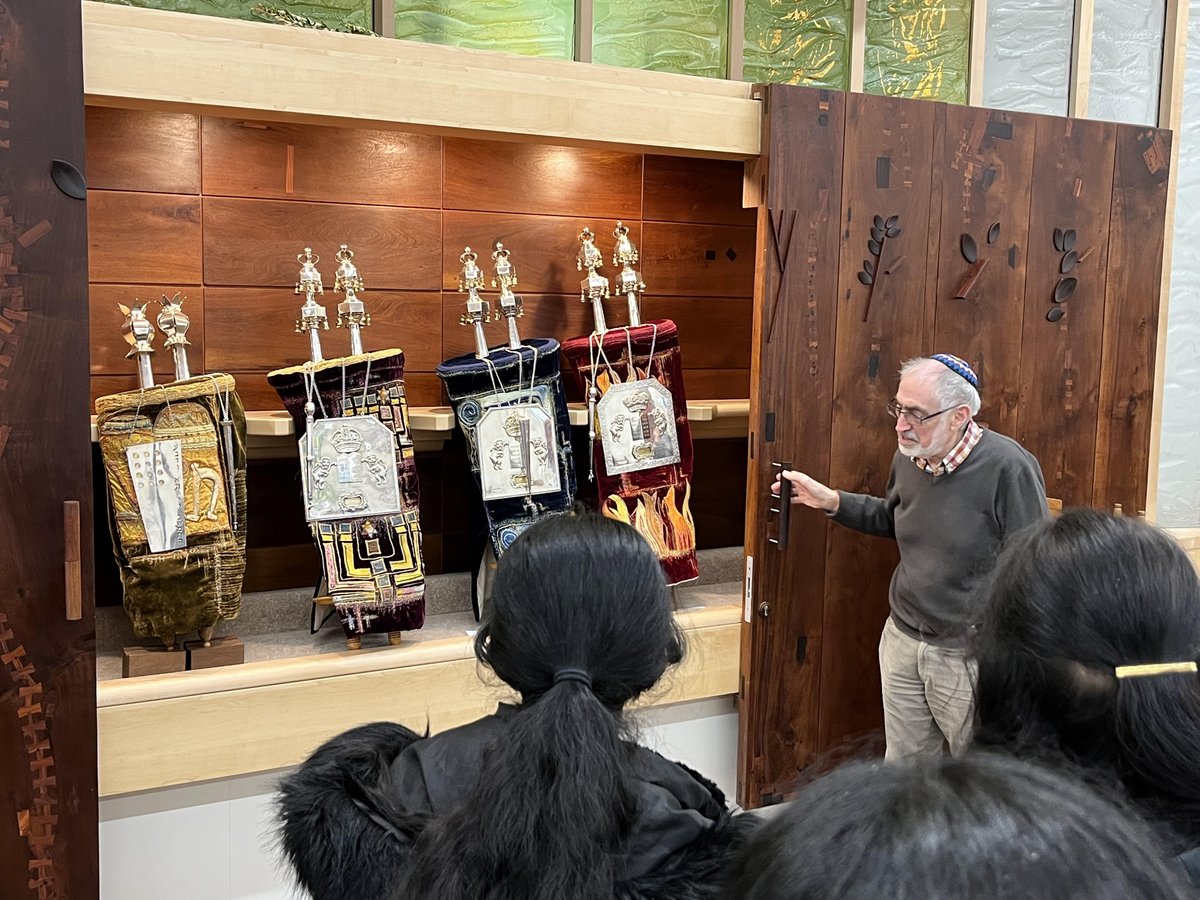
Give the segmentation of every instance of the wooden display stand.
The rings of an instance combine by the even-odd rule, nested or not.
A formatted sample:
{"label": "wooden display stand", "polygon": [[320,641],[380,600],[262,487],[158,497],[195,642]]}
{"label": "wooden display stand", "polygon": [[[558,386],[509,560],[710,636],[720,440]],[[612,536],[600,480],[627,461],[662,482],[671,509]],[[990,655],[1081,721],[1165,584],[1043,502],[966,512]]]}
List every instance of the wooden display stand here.
{"label": "wooden display stand", "polygon": [[233,636],[214,638],[209,642],[197,640],[185,642],[184,647],[187,658],[187,669],[193,670],[243,664],[245,660],[245,650],[242,640]]}
{"label": "wooden display stand", "polygon": [[224,666],[240,665],[245,661],[244,645],[241,639],[233,636],[225,636],[208,640],[192,640],[169,648],[164,646],[133,646],[122,648],[122,678],[128,678],[173,673]]}

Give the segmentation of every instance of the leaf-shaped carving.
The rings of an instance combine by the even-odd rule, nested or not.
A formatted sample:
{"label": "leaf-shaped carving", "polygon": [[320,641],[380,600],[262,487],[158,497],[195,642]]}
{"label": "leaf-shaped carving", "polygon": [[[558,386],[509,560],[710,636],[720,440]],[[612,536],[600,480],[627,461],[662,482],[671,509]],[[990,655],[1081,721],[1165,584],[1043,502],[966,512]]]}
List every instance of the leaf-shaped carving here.
{"label": "leaf-shaped carving", "polygon": [[884,231],[880,228],[872,227],[871,232],[871,239],[877,242],[882,242],[884,238]]}
{"label": "leaf-shaped carving", "polygon": [[987,239],[988,244],[995,244],[1000,234],[1000,222],[995,222],[989,229]]}
{"label": "leaf-shaped carving", "polygon": [[898,225],[899,217],[898,215],[892,215],[886,220],[885,225],[889,229]]}
{"label": "leaf-shaped carving", "polygon": [[1060,266],[1060,272],[1065,275],[1071,271],[1075,266],[1078,260],[1078,255],[1077,251],[1072,250],[1065,253]]}
{"label": "leaf-shaped carving", "polygon": [[1062,303],[1069,299],[1074,293],[1078,283],[1078,279],[1072,276],[1061,279],[1056,286],[1053,297],[1053,302],[1058,303]]}
{"label": "leaf-shaped carving", "polygon": [[973,264],[977,261],[978,257],[977,245],[973,237],[967,233],[961,235],[960,243],[961,253],[966,261]]}
{"label": "leaf-shaped carving", "polygon": [[898,237],[901,233],[901,229],[899,225],[888,226],[885,233],[888,238],[894,238]]}
{"label": "leaf-shaped carving", "polygon": [[1046,315],[1046,319],[1051,322],[1058,322],[1066,313],[1066,308],[1059,306],[1055,306],[1048,311]]}
{"label": "leaf-shaped carving", "polygon": [[874,256],[878,257],[881,252],[881,243],[878,241],[873,239],[868,241],[868,246],[869,250]]}
{"label": "leaf-shaped carving", "polygon": [[863,261],[863,270],[869,274],[874,275],[876,271],[875,264],[873,260],[868,259]]}
{"label": "leaf-shaped carving", "polygon": [[883,229],[884,225],[884,221],[882,217],[876,214],[873,218],[873,224],[875,228]]}
{"label": "leaf-shaped carving", "polygon": [[1053,234],[1053,244],[1055,249],[1060,252],[1064,252],[1064,234],[1063,230],[1059,228],[1055,228]]}
{"label": "leaf-shaped carving", "polygon": [[863,270],[857,273],[858,280],[863,284],[868,286],[872,285],[874,280],[873,277]]}
{"label": "leaf-shaped carving", "polygon": [[1064,232],[1062,251],[1071,251],[1075,248],[1077,236],[1075,229],[1069,229]]}

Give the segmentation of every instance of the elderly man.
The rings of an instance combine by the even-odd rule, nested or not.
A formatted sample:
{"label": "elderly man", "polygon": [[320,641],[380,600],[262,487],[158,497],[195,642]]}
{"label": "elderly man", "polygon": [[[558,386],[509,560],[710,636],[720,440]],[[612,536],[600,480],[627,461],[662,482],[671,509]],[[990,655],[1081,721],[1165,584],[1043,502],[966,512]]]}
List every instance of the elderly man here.
{"label": "elderly man", "polygon": [[918,761],[942,754],[944,741],[955,754],[969,742],[973,703],[973,673],[965,654],[968,637],[982,618],[981,589],[1003,540],[1021,528],[1048,515],[1043,475],[1036,459],[1011,438],[983,429],[972,420],[980,407],[977,375],[964,361],[947,353],[907,361],[901,369],[898,391],[886,410],[896,420],[897,448],[884,498],[834,490],[800,472],[781,473],[792,484],[792,502],[824,510],[833,520],[867,534],[895,538],[901,555],[889,588],[890,612],[879,648],[888,760]]}

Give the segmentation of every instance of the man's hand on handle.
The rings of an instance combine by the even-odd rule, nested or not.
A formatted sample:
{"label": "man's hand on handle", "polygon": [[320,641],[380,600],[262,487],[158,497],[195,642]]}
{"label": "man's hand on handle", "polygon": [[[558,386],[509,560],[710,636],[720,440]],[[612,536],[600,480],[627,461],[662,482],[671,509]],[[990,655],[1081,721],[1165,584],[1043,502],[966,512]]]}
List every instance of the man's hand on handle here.
{"label": "man's hand on handle", "polygon": [[822,510],[830,514],[836,513],[840,505],[840,496],[837,491],[832,489],[801,472],[786,470],[777,476],[772,486],[772,493],[777,496],[780,492],[781,478],[786,478],[791,484],[791,502]]}

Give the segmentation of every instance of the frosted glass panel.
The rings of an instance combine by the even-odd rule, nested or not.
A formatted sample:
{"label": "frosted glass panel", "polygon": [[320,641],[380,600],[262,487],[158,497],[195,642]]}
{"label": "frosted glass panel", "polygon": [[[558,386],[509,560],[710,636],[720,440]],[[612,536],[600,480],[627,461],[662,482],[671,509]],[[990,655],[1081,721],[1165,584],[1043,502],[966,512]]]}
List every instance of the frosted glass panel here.
{"label": "frosted glass panel", "polygon": [[403,0],[396,0],[395,31],[398,38],[462,47],[500,51],[530,56],[569,59],[573,58],[575,8],[572,0]]}
{"label": "frosted glass panel", "polygon": [[600,64],[715,77],[727,77],[728,0],[594,0],[593,61]]}
{"label": "frosted glass panel", "polygon": [[971,0],[867,0],[865,90],[870,93],[902,97],[932,99],[966,104],[970,44]]}
{"label": "frosted glass panel", "polygon": [[1165,9],[1165,0],[1095,0],[1092,61],[1088,117],[1137,124],[1156,124],[1157,118]]}
{"label": "frosted glass panel", "polygon": [[368,30],[372,28],[372,0],[289,0],[104,0],[122,5],[257,21],[263,21],[260,17],[253,15],[252,10],[256,5],[263,4],[318,21],[330,28],[336,28],[345,24],[355,25]]}
{"label": "frosted glass panel", "polygon": [[849,88],[849,30],[852,19],[852,0],[745,0],[744,81],[801,84],[840,90]]}
{"label": "frosted glass panel", "polygon": [[1200,527],[1200,403],[1196,403],[1200,387],[1200,256],[1200,244],[1194,238],[1200,231],[1200,0],[1190,2],[1182,126],[1175,137],[1180,149],[1179,162],[1171,174],[1177,185],[1176,217],[1172,248],[1171,293],[1166,325],[1167,333],[1158,494],[1158,524],[1169,527]]}
{"label": "frosted glass panel", "polygon": [[1066,116],[1068,108],[1074,0],[989,0],[987,10],[983,100],[985,106],[1038,113]]}

